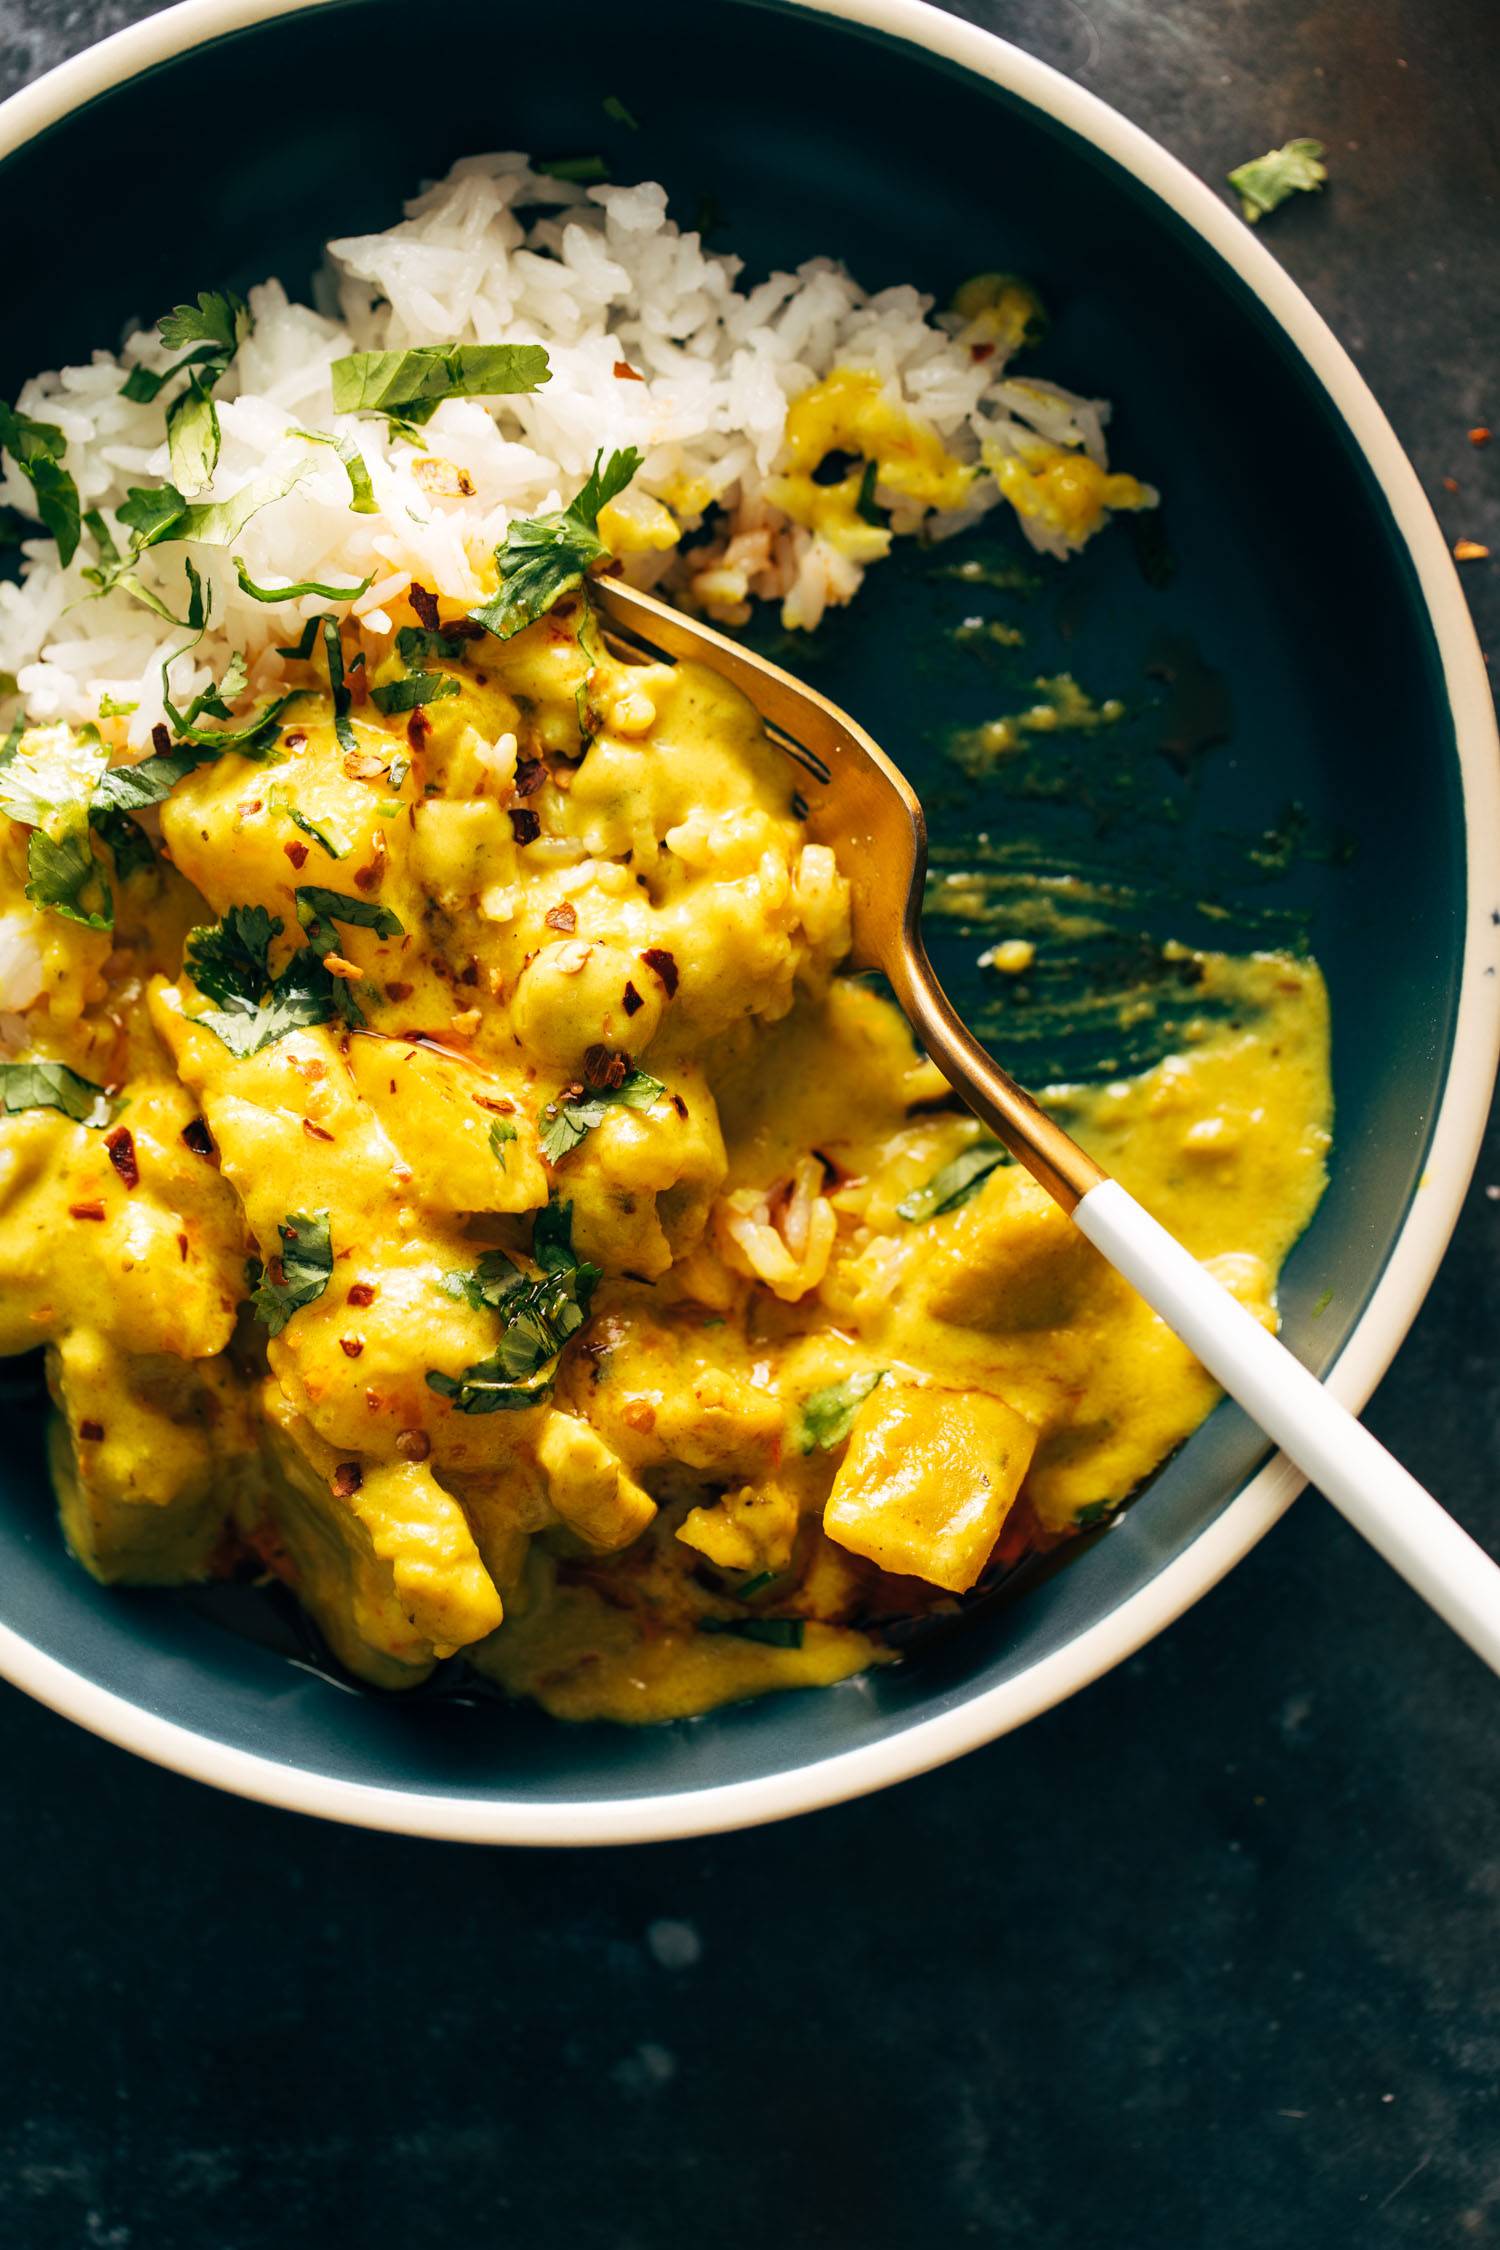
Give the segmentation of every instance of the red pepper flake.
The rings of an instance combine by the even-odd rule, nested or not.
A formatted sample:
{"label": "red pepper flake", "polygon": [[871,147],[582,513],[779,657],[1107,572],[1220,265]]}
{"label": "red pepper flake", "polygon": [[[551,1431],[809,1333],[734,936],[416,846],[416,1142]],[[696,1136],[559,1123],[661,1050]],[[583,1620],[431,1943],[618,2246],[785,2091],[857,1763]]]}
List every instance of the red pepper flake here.
{"label": "red pepper flake", "polygon": [[307,739],[306,734],[299,730],[292,730],[282,737],[282,746],[289,750],[299,750],[305,746]]}
{"label": "red pepper flake", "polygon": [[344,1499],[350,1498],[361,1489],[363,1480],[362,1469],[357,1461],[344,1461],[336,1466],[330,1479],[331,1490],[335,1496]]}
{"label": "red pepper flake", "polygon": [[356,1335],[351,1335],[340,1338],[340,1347],[345,1356],[352,1360],[357,1359],[362,1354],[364,1347],[364,1339]]}
{"label": "red pepper flake", "polygon": [[656,1421],[656,1410],[650,1402],[645,1400],[633,1400],[626,1403],[622,1410],[622,1418],[628,1426],[639,1432],[649,1432],[654,1429]]}
{"label": "red pepper flake", "polygon": [[419,1462],[425,1460],[431,1452],[431,1440],[426,1432],[418,1428],[407,1428],[398,1432],[395,1441],[395,1450],[401,1458],[410,1462]]}
{"label": "red pepper flake", "polygon": [[623,1084],[631,1066],[629,1056],[623,1052],[613,1051],[600,1042],[587,1048],[583,1065],[585,1086],[598,1091],[614,1091]]}
{"label": "red pepper flake", "polygon": [[367,1307],[374,1302],[377,1292],[375,1286],[365,1282],[358,1282],[351,1285],[348,1291],[346,1300],[349,1305],[359,1307]]}
{"label": "red pepper flake", "polygon": [[643,951],[640,958],[659,978],[669,998],[675,996],[679,983],[679,972],[672,952],[654,946]]}
{"label": "red pepper flake", "polygon": [[384,989],[388,998],[393,1002],[401,1002],[409,998],[414,990],[414,986],[408,982],[394,981],[386,983]]}
{"label": "red pepper flake", "polygon": [[283,844],[283,851],[295,869],[301,869],[306,863],[310,848],[299,840]]}
{"label": "red pepper flake", "polygon": [[645,382],[646,378],[637,371],[627,362],[623,360],[614,362],[613,373],[616,379]]}
{"label": "red pepper flake", "polygon": [[538,814],[527,806],[510,810],[508,816],[515,840],[520,845],[525,846],[536,840],[540,834],[540,820]]}
{"label": "red pepper flake", "polygon": [[105,1217],[105,1208],[101,1200],[89,1200],[69,1205],[70,1216],[78,1220],[102,1222]]}
{"label": "red pepper flake", "polygon": [[547,927],[560,932],[571,933],[577,929],[577,914],[576,909],[571,902],[564,901],[549,909],[544,917]]}
{"label": "red pepper flake", "polygon": [[535,794],[543,785],[547,778],[547,769],[541,760],[520,760],[517,765],[515,775],[515,787],[521,798],[527,798]]}
{"label": "red pepper flake", "polygon": [[305,1134],[314,1139],[326,1143],[333,1142],[334,1135],[310,1118],[304,1117],[302,1121],[302,1128]]}
{"label": "red pepper flake", "polygon": [[1493,431],[1487,426],[1480,425],[1470,429],[1467,434],[1470,444],[1478,449],[1487,445],[1492,441]]}
{"label": "red pepper flake", "polygon": [[684,1099],[678,1094],[674,1093],[670,1096],[672,1105],[681,1119],[686,1120],[688,1113],[688,1108]]}
{"label": "red pepper flake", "polygon": [[623,995],[623,1007],[627,1016],[633,1016],[644,1004],[642,997],[632,982],[626,982]]}
{"label": "red pepper flake", "polygon": [[408,718],[406,731],[408,743],[414,752],[420,753],[425,747],[430,730],[430,724],[424,708],[420,705],[413,708]]}
{"label": "red pepper flake", "polygon": [[1453,552],[1456,560],[1461,563],[1488,559],[1491,551],[1487,544],[1467,538],[1461,538],[1454,542]]}
{"label": "red pepper flake", "polygon": [[479,965],[476,958],[471,957],[467,964],[458,974],[457,981],[464,986],[473,987],[479,983],[480,973]]}
{"label": "red pepper flake", "polygon": [[354,871],[353,879],[357,888],[366,892],[372,891],[379,884],[383,870],[379,865],[367,864]]}
{"label": "red pepper flake", "polygon": [[189,1238],[185,1232],[177,1232],[176,1239],[179,1250],[180,1262],[187,1262],[189,1251]]}
{"label": "red pepper flake", "polygon": [[1458,480],[1450,476],[1444,476],[1441,480],[1444,490],[1451,494],[1457,494],[1460,489]]}
{"label": "red pepper flake", "polygon": [[102,1441],[105,1435],[105,1425],[94,1419],[82,1419],[79,1424],[79,1435],[82,1440],[95,1443]]}
{"label": "red pepper flake", "polygon": [[128,1192],[138,1186],[140,1174],[132,1135],[128,1127],[118,1126],[105,1136],[105,1146],[115,1171]]}
{"label": "red pepper flake", "polygon": [[216,1146],[206,1120],[200,1116],[193,1119],[182,1129],[180,1137],[184,1145],[194,1154],[211,1159],[217,1156]]}
{"label": "red pepper flake", "polygon": [[978,364],[987,360],[994,354],[995,346],[993,342],[983,342],[970,345],[971,359]]}
{"label": "red pepper flake", "polygon": [[409,586],[408,596],[411,606],[421,623],[428,631],[435,632],[439,629],[439,609],[437,595],[419,583],[414,582]]}
{"label": "red pepper flake", "polygon": [[171,751],[171,736],[166,724],[159,722],[152,726],[151,737],[153,748],[158,754],[165,755]]}

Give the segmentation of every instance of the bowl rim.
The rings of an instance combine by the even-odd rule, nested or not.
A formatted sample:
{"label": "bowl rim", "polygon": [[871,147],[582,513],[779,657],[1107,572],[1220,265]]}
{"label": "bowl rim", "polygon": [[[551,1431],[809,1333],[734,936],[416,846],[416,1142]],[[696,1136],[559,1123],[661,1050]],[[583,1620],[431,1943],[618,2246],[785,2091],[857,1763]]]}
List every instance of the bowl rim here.
{"label": "bowl rim", "polygon": [[[1360,1318],[1326,1379],[1339,1401],[1359,1412],[1391,1362],[1427,1292],[1451,1237],[1479,1151],[1500,1055],[1500,933],[1490,903],[1500,897],[1500,739],[1478,640],[1449,550],[1415,471],[1363,377],[1308,297],[1206,182],[1101,98],[1016,46],[920,0],[778,0],[785,11],[823,15],[917,47],[1016,96],[1112,158],[1174,212],[1253,292],[1329,397],[1382,493],[1410,558],[1432,626],[1454,723],[1465,817],[1466,926],[1452,1048],[1422,1174],[1399,1232]],[[930,1770],[1023,1724],[1125,1660],[1211,1588],[1282,1516],[1306,1481],[1282,1456],[1272,1456],[1185,1550],[1130,1598],[1020,1675],[883,1740],[782,1773],[699,1789],[542,1805],[355,1783],[226,1745],[97,1686],[0,1624],[0,1676],[93,1733],[162,1766],[249,1799],[358,1826],[448,1840],[552,1847],[658,1841],[748,1827],[836,1804]],[[0,161],[89,101],[195,46],[336,0],[184,0],[66,60],[0,104]]]}

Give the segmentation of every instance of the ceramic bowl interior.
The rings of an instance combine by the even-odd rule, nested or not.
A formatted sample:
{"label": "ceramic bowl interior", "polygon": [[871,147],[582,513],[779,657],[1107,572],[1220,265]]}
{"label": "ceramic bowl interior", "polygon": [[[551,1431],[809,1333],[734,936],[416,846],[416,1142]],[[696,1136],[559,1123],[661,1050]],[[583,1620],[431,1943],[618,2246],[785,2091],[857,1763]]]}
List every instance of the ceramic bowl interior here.
{"label": "ceramic bowl interior", "polygon": [[[1198,234],[1119,164],[1020,98],[913,46],[833,18],[735,0],[654,0],[647,21],[598,0],[573,0],[562,45],[550,11],[449,0],[417,66],[406,0],[359,0],[289,13],[182,54],[96,98],[0,162],[8,314],[0,338],[0,390],[204,286],[276,274],[305,287],[326,237],[391,224],[404,194],[462,154],[494,147],[605,155],[617,178],[661,178],[687,224],[701,209],[755,272],[831,251],[871,287],[913,279],[940,297],[977,267],[1035,276],[1054,314],[1045,372],[1116,400],[1115,457],[1162,487],[1170,569],[1118,527],[1030,598],[1027,659],[1127,701],[1122,743],[1144,778],[1141,791],[1068,840],[1145,898],[1156,933],[1201,936],[1200,901],[1227,903],[1241,932],[1308,936],[1333,994],[1338,1141],[1331,1190],[1284,1276],[1285,1333],[1301,1355],[1324,1367],[1352,1333],[1408,1213],[1450,1066],[1466,924],[1465,827],[1459,758],[1433,632],[1406,546],[1350,429],[1276,320]],[[672,1800],[687,1828],[700,1791],[799,1772],[914,1728],[1027,1673],[1141,1592],[1228,1508],[1264,1451],[1237,1411],[1220,1409],[1110,1534],[1018,1601],[995,1606],[903,1665],[829,1692],[776,1697],[661,1730],[564,1727],[525,1710],[352,1694],[295,1665],[262,1633],[181,1596],[103,1593],[62,1556],[43,1470],[38,1416],[17,1399],[0,1509],[0,1622],[80,1678],[205,1739],[299,1773],[476,1806],[495,1832],[594,1805]],[[945,728],[1002,707],[1004,688],[941,641],[974,601],[921,557],[875,572],[857,610],[837,621],[814,677],[861,716],[930,791],[940,840],[1024,811],[958,788],[940,749]],[[1171,701],[1184,668],[1209,695],[1208,720]],[[943,964],[962,986],[976,947],[950,932]],[[613,94],[639,122],[632,131],[602,109]]]}

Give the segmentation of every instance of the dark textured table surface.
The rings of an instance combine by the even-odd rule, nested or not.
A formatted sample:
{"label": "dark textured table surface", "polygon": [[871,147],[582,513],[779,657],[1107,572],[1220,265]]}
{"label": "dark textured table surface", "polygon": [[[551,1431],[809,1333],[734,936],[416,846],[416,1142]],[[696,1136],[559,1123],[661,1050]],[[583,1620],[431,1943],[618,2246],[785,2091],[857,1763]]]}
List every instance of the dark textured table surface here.
{"label": "dark textured table surface", "polygon": [[[895,1794],[749,1836],[604,1854],[489,1854],[341,1831],[214,1796],[85,1737],[10,1691],[0,1692],[6,1966],[0,2016],[0,2242],[19,2250],[300,2250],[300,2245],[513,2241],[529,2250],[653,2250],[673,2240],[891,2250],[965,2240],[1035,2250],[1295,2250],[1500,2243],[1500,1988],[1494,1684],[1319,1501],[1309,1497],[1227,1582],[1132,1663],[1020,1734]],[[1295,132],[1326,140],[1333,186],[1279,215],[1266,237],[1354,351],[1415,460],[1449,535],[1500,541],[1500,447],[1472,450],[1466,428],[1500,416],[1500,10],[1486,0],[972,0],[966,13],[1074,74],[1210,177]],[[1493,1130],[1452,1254],[1370,1416],[1376,1428],[1494,1549],[1500,1544],[1500,1140]],[[0,92],[149,9],[143,0],[0,0]],[[1467,573],[1482,632],[1500,625],[1500,563]]]}

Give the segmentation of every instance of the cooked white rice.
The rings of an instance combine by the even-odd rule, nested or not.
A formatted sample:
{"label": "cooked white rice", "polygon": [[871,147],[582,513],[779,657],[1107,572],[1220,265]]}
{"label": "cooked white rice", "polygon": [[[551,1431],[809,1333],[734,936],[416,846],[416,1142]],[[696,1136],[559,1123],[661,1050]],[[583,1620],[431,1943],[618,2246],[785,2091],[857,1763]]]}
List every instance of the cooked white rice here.
{"label": "cooked white rice", "polygon": [[[645,456],[634,491],[673,500],[686,531],[700,525],[704,485],[724,512],[692,552],[637,555],[626,566],[643,583],[669,575],[674,589],[733,615],[737,598],[780,597],[788,624],[815,627],[826,603],[850,598],[861,567],[769,506],[762,489],[782,447],[788,401],[838,365],[874,369],[960,460],[978,461],[981,445],[1024,451],[1040,437],[1103,461],[1107,406],[1007,372],[1002,354],[976,358],[957,320],[911,286],[867,294],[837,263],[819,258],[745,289],[739,259],[711,254],[669,218],[661,186],[578,186],[534,172],[522,155],[470,158],[408,204],[406,220],[386,232],[331,242],[316,311],[269,279],[250,293],[254,327],[218,391],[223,447],[208,498],[223,501],[254,482],[299,479],[285,497],[256,514],[232,545],[258,582],[374,580],[355,608],[376,628],[412,580],[455,602],[473,602],[509,520],[564,506],[602,449],[634,444]],[[160,663],[185,638],[121,589],[100,597],[81,575],[94,556],[88,534],[67,570],[48,537],[26,542],[22,583],[0,585],[0,671],[17,682],[0,715],[20,704],[34,721],[93,719],[103,697],[135,705],[127,741],[143,749],[162,714]],[[162,399],[135,405],[120,390],[131,365],[164,370],[174,359],[153,328],[131,334],[120,352],[31,379],[16,402],[24,413],[61,427],[83,509],[115,510],[129,489],[170,478]],[[454,341],[543,343],[553,379],[534,395],[440,403],[425,430],[425,455],[376,418],[334,415],[328,368],[343,353]],[[221,674],[232,650],[248,652],[256,687],[280,669],[274,649],[328,603],[315,596],[268,608],[242,594],[227,552],[195,545],[192,557],[214,590],[213,626],[172,675],[179,700]],[[352,439],[367,464],[379,512],[352,513],[349,480],[333,448],[309,444],[299,430]],[[185,548],[179,542],[149,550],[138,575],[180,615]],[[964,511],[924,519],[929,534],[951,534],[999,502],[993,478],[977,477]],[[29,515],[32,491],[7,455],[0,500]],[[1027,521],[1034,544],[1065,553],[1063,536]],[[895,507],[892,529],[914,530],[921,512]],[[700,478],[698,512],[683,513],[681,491]]]}

